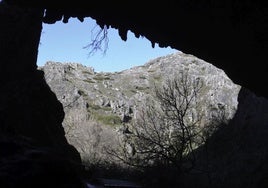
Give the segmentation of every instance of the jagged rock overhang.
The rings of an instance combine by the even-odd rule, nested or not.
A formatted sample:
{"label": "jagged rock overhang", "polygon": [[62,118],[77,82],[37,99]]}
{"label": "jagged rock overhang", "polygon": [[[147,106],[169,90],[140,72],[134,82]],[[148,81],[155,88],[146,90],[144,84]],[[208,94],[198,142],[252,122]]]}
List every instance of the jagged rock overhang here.
{"label": "jagged rock overhang", "polygon": [[[205,30],[209,33],[216,31],[210,28],[213,26],[218,26],[222,25],[220,30],[222,30],[226,24],[236,24],[240,21],[244,21],[257,10],[260,15],[264,8],[263,4],[258,1],[251,0],[242,2],[234,1],[215,2],[207,0],[189,0],[187,1],[183,0],[177,1],[155,2],[148,4],[138,0],[126,3],[118,2],[114,2],[112,4],[101,2],[90,2],[86,0],[76,0],[75,3],[61,0],[56,1],[48,0],[41,0],[37,1],[29,0],[4,0],[7,2],[29,7],[38,7],[46,10],[45,12],[44,23],[52,24],[58,21],[62,21],[66,23],[70,17],[76,17],[82,22],[84,18],[89,17],[96,19],[98,24],[102,27],[105,25],[118,29],[122,40],[126,40],[126,32],[129,30],[133,32],[137,37],[144,36],[154,43],[158,43],[162,47],[184,48],[183,41],[189,38],[188,35],[200,37],[196,32],[201,32]],[[198,29],[190,33],[188,29],[184,26],[190,26],[193,25]],[[180,46],[176,41],[178,37],[182,41]],[[191,41],[187,40],[190,46],[194,40]],[[176,34],[185,34],[177,37],[176,38]],[[196,26],[204,26],[203,28],[199,28]],[[218,23],[220,25],[213,25]],[[184,30],[188,32],[183,32]]]}
{"label": "jagged rock overhang", "polygon": [[5,0],[8,2],[19,4],[23,6],[33,6],[45,9],[45,14],[43,22],[52,24],[58,21],[62,21],[66,23],[70,17],[75,17],[82,21],[85,17],[90,17],[96,20],[101,27],[105,26],[114,28],[118,30],[123,41],[127,40],[127,31],[133,32],[137,37],[143,36],[152,42],[153,46],[156,42],[161,47],[171,47],[196,56],[207,61],[224,70],[234,82],[248,88],[257,94],[268,97],[268,91],[262,87],[268,84],[268,80],[266,77],[268,71],[267,58],[267,43],[268,39],[267,34],[268,29],[267,18],[268,7],[261,1],[251,0],[243,1],[235,0],[231,1],[187,0],[173,1],[146,3],[143,1],[119,2],[107,3],[99,1],[93,2],[82,0],[78,0],[74,2],[43,0],[38,1]]}

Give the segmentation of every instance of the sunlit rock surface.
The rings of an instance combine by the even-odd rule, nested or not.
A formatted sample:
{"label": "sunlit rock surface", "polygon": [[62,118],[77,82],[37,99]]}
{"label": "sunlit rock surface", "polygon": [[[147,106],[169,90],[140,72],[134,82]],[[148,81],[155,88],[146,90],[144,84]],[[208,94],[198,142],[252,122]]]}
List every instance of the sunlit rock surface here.
{"label": "sunlit rock surface", "polygon": [[[77,147],[84,159],[90,155],[91,142],[94,136],[91,138],[93,124],[101,124],[98,129],[106,134],[113,139],[114,130],[118,130],[122,124],[130,123],[135,116],[137,110],[144,102],[147,96],[153,96],[153,92],[154,84],[159,85],[163,84],[166,78],[174,78],[178,75],[187,72],[190,79],[200,79],[203,83],[203,89],[197,97],[201,105],[199,109],[194,109],[201,111],[204,115],[202,122],[204,124],[209,123],[215,116],[224,111],[224,121],[229,121],[234,115],[237,109],[238,102],[237,99],[241,86],[234,84],[226,75],[223,71],[208,63],[194,56],[182,53],[182,51],[169,55],[150,60],[142,66],[133,67],[133,68],[119,72],[94,72],[93,68],[84,66],[77,63],[66,63],[48,62],[40,69],[44,71],[46,81],[62,103],[64,107],[65,114],[65,118],[63,123],[69,142]],[[100,138],[103,142],[104,137],[100,136]]]}
{"label": "sunlit rock surface", "polygon": [[201,146],[198,151],[197,171],[195,170],[184,178],[185,184],[181,187],[265,187],[267,183],[267,149],[268,141],[267,137],[268,131],[268,103],[267,99],[260,97],[243,87],[235,84],[229,79],[223,71],[208,63],[194,56],[179,52],[151,60],[143,65],[119,72],[104,72],[96,73],[92,68],[83,66],[77,63],[63,63],[49,62],[39,69],[44,71],[47,82],[62,103],[66,114],[64,124],[68,141],[74,145],[80,153],[84,162],[93,161],[97,159],[105,159],[103,148],[108,145],[112,147],[121,126],[129,123],[134,119],[138,108],[143,104],[146,97],[152,96],[153,84],[161,84],[168,77],[173,77],[184,72],[188,72],[191,78],[203,80],[204,85],[198,99],[202,103],[200,110],[205,113],[203,124],[209,123],[219,112],[224,112],[224,120],[226,124],[222,125],[212,136],[208,141],[208,146],[206,150]]}

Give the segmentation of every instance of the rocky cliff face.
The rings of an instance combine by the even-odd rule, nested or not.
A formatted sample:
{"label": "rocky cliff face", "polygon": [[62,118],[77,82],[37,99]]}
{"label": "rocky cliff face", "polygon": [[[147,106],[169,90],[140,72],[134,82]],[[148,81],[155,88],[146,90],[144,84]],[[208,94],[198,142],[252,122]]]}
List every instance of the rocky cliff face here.
{"label": "rocky cliff face", "polygon": [[[84,161],[92,157],[92,150],[96,151],[96,146],[102,147],[101,144],[103,139],[108,139],[113,140],[117,130],[124,124],[130,123],[135,117],[137,110],[144,102],[147,96],[153,96],[153,91],[154,85],[162,85],[165,79],[174,77],[183,72],[188,72],[189,76],[194,79],[201,79],[204,83],[202,91],[199,96],[202,106],[201,110],[204,114],[204,124],[208,123],[213,117],[224,110],[224,115],[225,121],[229,121],[234,115],[237,109],[238,102],[237,98],[241,87],[233,83],[226,75],[223,71],[204,61],[193,56],[179,52],[154,59],[141,66],[134,67],[130,69],[119,72],[103,72],[97,73],[91,68],[75,63],[64,63],[48,62],[40,69],[44,71],[46,81],[64,106],[65,116],[63,123],[69,142],[79,150]],[[96,143],[93,149],[91,142]],[[101,126],[93,126],[98,123]],[[95,137],[99,138],[96,142]]]}
{"label": "rocky cliff face", "polygon": [[267,186],[267,155],[268,111],[268,101],[264,98],[258,97],[245,88],[235,84],[229,79],[223,71],[206,62],[191,55],[179,52],[151,60],[143,65],[119,72],[96,72],[91,68],[75,63],[65,63],[47,62],[40,70],[44,71],[46,81],[64,106],[65,116],[63,123],[67,139],[79,151],[84,163],[105,160],[105,147],[113,147],[121,128],[135,119],[138,108],[143,104],[147,96],[153,97],[153,91],[154,85],[161,85],[165,79],[174,77],[186,71],[192,79],[201,79],[204,83],[202,91],[197,99],[201,102],[203,108],[199,108],[204,114],[203,124],[209,123],[215,115],[224,112],[224,120],[227,124],[218,129],[207,142],[206,148],[199,147],[197,167],[199,171],[187,174],[183,179],[187,182],[182,187],[263,187]]}

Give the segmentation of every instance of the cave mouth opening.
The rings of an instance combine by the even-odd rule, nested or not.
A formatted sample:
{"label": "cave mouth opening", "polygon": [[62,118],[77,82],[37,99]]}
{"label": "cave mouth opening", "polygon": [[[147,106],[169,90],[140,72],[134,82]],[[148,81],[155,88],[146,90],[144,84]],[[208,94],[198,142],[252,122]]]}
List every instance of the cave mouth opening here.
{"label": "cave mouth opening", "polygon": [[[53,24],[47,24],[43,23],[43,29],[41,34],[37,64],[38,68],[42,70],[48,61],[55,65],[60,65],[65,64],[67,68],[63,71],[66,73],[70,73],[73,65],[80,65],[84,66],[83,73],[91,73],[95,76],[95,80],[102,81],[102,76],[96,78],[101,74],[108,74],[130,69],[136,66],[141,66],[152,59],[172,54],[178,51],[169,47],[163,48],[159,47],[157,43],[153,49],[151,42],[145,38],[141,37],[137,38],[132,32],[128,31],[128,36],[127,41],[123,41],[120,37],[117,30],[112,28],[108,28],[108,46],[100,46],[103,47],[108,47],[106,51],[102,48],[97,50],[94,54],[89,55],[90,49],[85,48],[90,42],[92,36],[100,31],[100,27],[96,25],[95,19],[87,18],[81,23],[79,20],[71,18],[67,24],[60,21]],[[51,89],[56,95],[59,101],[63,106],[65,113],[65,118],[62,124],[65,131],[65,135],[70,145],[75,146],[78,151],[81,152],[81,148],[86,150],[91,150],[93,146],[97,147],[94,143],[88,147],[80,144],[84,140],[74,139],[72,129],[66,124],[71,122],[72,125],[81,125],[80,120],[84,118],[81,112],[73,116],[71,111],[68,107],[82,104],[81,105],[87,107],[84,109],[92,109],[96,110],[100,108],[104,108],[104,112],[112,108],[109,105],[100,107],[90,101],[82,102],[86,101],[80,96],[86,95],[86,88],[77,88],[70,86],[64,87],[64,84],[60,84],[53,88],[47,80],[47,82]],[[84,137],[90,140],[95,139],[96,143],[101,133],[102,140],[105,133],[108,139],[115,133],[107,133],[110,129],[98,126],[94,122],[89,130],[84,131]],[[96,117],[101,121],[104,121],[109,124],[112,120],[113,124],[118,122],[120,118],[112,115],[104,117],[100,116]],[[90,162],[93,156],[83,156],[82,161],[83,165]],[[132,118],[125,116],[123,121],[128,121]],[[62,95],[59,95],[60,90],[68,91]],[[57,82],[57,75],[53,75],[53,81]],[[100,155],[92,150],[93,155]],[[88,83],[91,80],[82,80]],[[87,123],[84,127],[88,127],[88,121]],[[74,98],[69,97],[73,94]],[[71,82],[71,80],[66,79],[67,81]],[[100,169],[104,171],[106,169]],[[72,117],[70,118],[70,113]]]}
{"label": "cave mouth opening", "polygon": [[118,29],[111,28],[101,29],[94,19],[88,17],[82,22],[75,18],[70,18],[67,24],[60,21],[53,24],[49,24],[43,23],[43,27],[41,35],[38,53],[37,65],[42,66],[49,61],[65,63],[70,62],[80,63],[86,66],[90,66],[97,72],[117,72],[137,66],[142,65],[148,61],[155,58],[176,52],[177,50],[170,47],[160,47],[157,43],[153,49],[150,41],[144,37],[137,38],[131,31],[128,31],[127,40],[123,41],[118,33]]}

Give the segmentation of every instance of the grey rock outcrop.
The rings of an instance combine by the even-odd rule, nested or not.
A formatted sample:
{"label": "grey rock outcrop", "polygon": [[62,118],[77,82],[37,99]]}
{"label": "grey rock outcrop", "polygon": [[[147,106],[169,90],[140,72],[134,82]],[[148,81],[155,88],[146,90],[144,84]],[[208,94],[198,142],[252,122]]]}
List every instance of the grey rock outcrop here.
{"label": "grey rock outcrop", "polygon": [[151,60],[143,65],[119,72],[105,72],[97,73],[91,68],[73,63],[58,63],[50,62],[40,69],[44,71],[46,80],[64,106],[65,115],[64,124],[67,140],[76,147],[80,154],[84,163],[98,161],[105,158],[105,147],[115,147],[116,139],[126,125],[136,118],[136,114],[147,97],[152,97],[154,84],[163,84],[165,79],[187,72],[192,79],[200,79],[204,83],[202,91],[199,95],[198,100],[201,104],[201,108],[194,110],[201,110],[205,117],[201,123],[206,124],[214,120],[212,119],[223,111],[225,124],[220,126],[207,141],[206,149],[202,145],[196,150],[198,155],[197,166],[198,171],[187,174],[184,179],[185,183],[182,187],[217,187],[221,188],[228,187],[267,187],[267,177],[268,165],[267,156],[268,110],[268,100],[257,96],[245,88],[235,84],[226,76],[225,72],[206,62],[194,56],[179,52]]}
{"label": "grey rock outcrop", "polygon": [[[208,63],[194,56],[178,52],[151,60],[143,65],[119,72],[94,72],[93,68],[88,67],[75,63],[64,63],[48,62],[40,69],[44,71],[46,81],[63,105],[65,113],[65,118],[63,123],[69,142],[76,147],[85,161],[89,154],[90,141],[89,135],[92,130],[92,124],[100,124],[101,129],[112,138],[115,133],[122,125],[130,122],[134,118],[138,108],[143,104],[146,97],[152,96],[154,84],[159,84],[163,83],[165,79],[174,77],[183,72],[187,72],[192,79],[201,79],[204,84],[203,89],[198,98],[202,105],[202,110],[205,115],[204,123],[208,123],[214,115],[224,110],[225,116],[225,121],[229,121],[234,115],[237,109],[238,102],[237,99],[241,86],[234,84],[226,75],[223,71]],[[104,139],[101,134],[100,138]]]}

